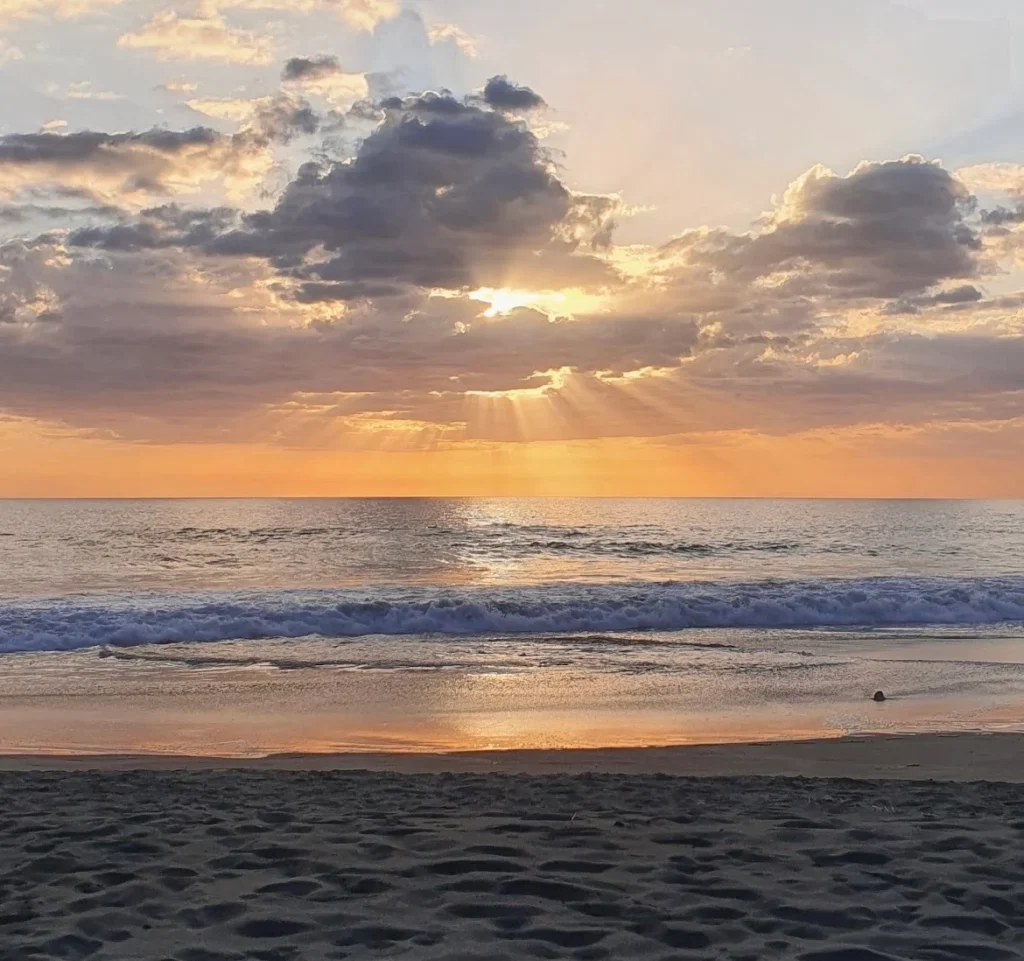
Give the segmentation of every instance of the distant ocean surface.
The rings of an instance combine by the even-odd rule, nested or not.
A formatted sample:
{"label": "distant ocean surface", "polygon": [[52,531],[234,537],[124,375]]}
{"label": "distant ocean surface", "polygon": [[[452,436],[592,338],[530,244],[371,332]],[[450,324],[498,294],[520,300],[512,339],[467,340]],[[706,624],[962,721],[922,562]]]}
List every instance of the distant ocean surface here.
{"label": "distant ocean surface", "polygon": [[619,696],[666,711],[777,710],[867,697],[874,684],[929,703],[927,727],[944,726],[932,702],[948,700],[950,728],[970,726],[971,711],[1017,723],[1013,708],[1024,687],[1024,502],[951,501],[413,499],[401,500],[0,501],[0,656],[0,664],[26,671],[16,691],[0,677],[0,697],[52,692],[54,676],[85,677],[103,660],[174,664],[183,669],[239,668],[347,672],[461,672],[468,676],[546,678],[556,690],[602,683],[593,711],[610,710]]}

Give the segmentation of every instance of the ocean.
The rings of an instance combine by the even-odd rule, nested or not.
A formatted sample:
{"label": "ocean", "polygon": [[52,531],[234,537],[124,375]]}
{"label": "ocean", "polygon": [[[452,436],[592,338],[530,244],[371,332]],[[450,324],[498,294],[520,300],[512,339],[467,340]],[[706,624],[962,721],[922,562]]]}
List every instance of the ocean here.
{"label": "ocean", "polygon": [[[814,736],[861,732],[1024,728],[1024,502],[549,499],[284,500],[1,501],[0,527],[0,751],[218,753],[247,755],[292,750],[402,750],[660,744]],[[883,705],[870,700],[876,688],[888,695]]]}

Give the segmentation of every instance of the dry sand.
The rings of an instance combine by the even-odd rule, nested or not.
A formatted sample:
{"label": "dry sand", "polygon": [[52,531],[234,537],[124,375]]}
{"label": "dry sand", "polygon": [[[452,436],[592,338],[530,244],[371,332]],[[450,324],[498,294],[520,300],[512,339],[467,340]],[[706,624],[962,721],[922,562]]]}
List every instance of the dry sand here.
{"label": "dry sand", "polygon": [[[1002,762],[1006,778],[1021,778],[1021,738],[1008,736],[911,738],[650,752],[572,752],[586,757],[505,756],[506,770],[616,766],[631,773],[574,774],[362,772],[311,768],[366,763],[367,758],[273,758],[246,769],[211,769],[212,761],[188,762],[193,770],[116,770],[141,765],[140,759],[8,761],[0,782],[0,959],[50,959],[298,960],[389,957],[463,959],[544,958],[744,959],[797,958],[807,961],[1014,959],[1024,955],[1024,789],[1013,783],[896,780],[942,767],[949,776],[974,777]],[[642,771],[761,765],[805,774],[816,758],[828,773],[846,763],[846,774],[875,769],[884,780],[666,776]],[[498,765],[491,755],[369,759],[379,767]],[[9,770],[17,765],[48,764],[58,770]]]}

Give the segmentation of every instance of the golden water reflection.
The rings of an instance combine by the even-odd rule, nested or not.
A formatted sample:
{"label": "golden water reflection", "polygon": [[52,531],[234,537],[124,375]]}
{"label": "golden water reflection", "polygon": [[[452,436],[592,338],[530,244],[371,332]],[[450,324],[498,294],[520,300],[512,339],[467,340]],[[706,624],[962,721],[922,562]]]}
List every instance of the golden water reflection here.
{"label": "golden water reflection", "polygon": [[438,753],[518,749],[629,748],[741,743],[838,737],[850,733],[918,733],[956,728],[968,730],[1024,729],[1020,710],[996,708],[982,715],[973,710],[970,724],[954,725],[921,705],[884,725],[851,725],[820,709],[788,712],[782,717],[727,715],[707,717],[656,711],[603,712],[560,710],[480,713],[442,717],[353,719],[322,713],[270,713],[255,711],[208,711],[183,713],[162,708],[127,712],[110,703],[84,706],[0,707],[0,754],[177,755],[223,757],[253,757],[285,753]]}

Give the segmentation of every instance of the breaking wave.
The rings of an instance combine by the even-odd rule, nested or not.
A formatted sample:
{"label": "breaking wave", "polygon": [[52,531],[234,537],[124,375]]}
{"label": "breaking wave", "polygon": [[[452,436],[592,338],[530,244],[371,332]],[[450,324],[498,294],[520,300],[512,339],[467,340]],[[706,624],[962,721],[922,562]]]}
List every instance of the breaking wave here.
{"label": "breaking wave", "polygon": [[1024,620],[1024,578],[1020,577],[958,579],[913,578],[725,583],[692,582],[620,585],[550,585],[518,588],[400,589],[373,592],[341,590],[122,595],[11,603],[0,607],[0,653],[73,650],[100,645],[123,646],[244,639],[426,634],[474,635],[735,628],[885,627],[889,626],[985,624]]}

